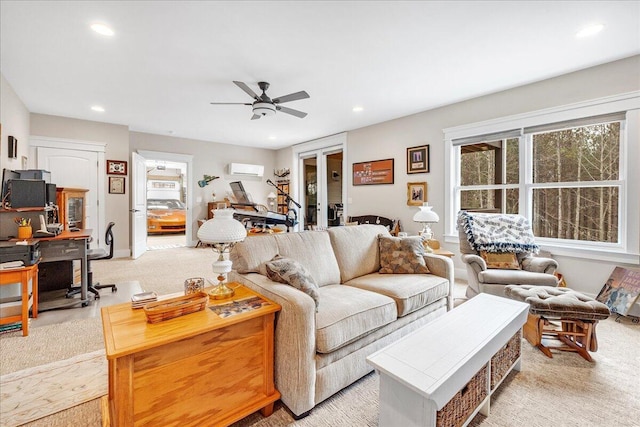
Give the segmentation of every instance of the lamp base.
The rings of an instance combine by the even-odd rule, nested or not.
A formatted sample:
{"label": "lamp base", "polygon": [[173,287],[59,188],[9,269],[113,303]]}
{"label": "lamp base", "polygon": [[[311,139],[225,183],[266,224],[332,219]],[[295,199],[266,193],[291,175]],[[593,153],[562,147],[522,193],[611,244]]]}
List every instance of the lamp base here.
{"label": "lamp base", "polygon": [[234,290],[230,288],[223,284],[222,286],[218,285],[211,289],[208,294],[210,299],[218,300],[222,299],[226,299],[234,296],[235,292]]}
{"label": "lamp base", "polygon": [[218,300],[222,299],[226,299],[231,297],[235,295],[235,290],[230,288],[223,282],[225,276],[218,276],[219,283],[211,289],[208,293],[210,299]]}

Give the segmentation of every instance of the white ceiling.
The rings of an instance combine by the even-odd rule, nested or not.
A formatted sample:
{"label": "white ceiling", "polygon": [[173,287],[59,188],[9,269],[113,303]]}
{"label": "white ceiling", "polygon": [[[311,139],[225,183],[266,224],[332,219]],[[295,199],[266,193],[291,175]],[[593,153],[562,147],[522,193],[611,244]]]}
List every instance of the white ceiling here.
{"label": "white ceiling", "polygon": [[[241,145],[277,148],[385,121],[600,64],[640,53],[640,1],[442,1],[420,2],[354,1],[244,2],[168,1],[107,2],[75,1],[0,1],[0,71],[31,112],[128,125],[130,130]],[[306,89],[311,98],[284,104],[309,114],[303,119],[283,114],[251,121],[251,107],[242,105],[214,106],[209,102],[252,102],[251,98],[231,82],[244,81],[258,93],[257,81],[271,82],[271,98]],[[578,40],[575,35],[585,24],[604,23],[605,29],[597,36]],[[94,33],[88,26],[97,21],[109,24],[116,33],[111,39]],[[91,111],[92,105],[103,105],[105,113]],[[353,106],[363,106],[363,112],[353,113]]]}

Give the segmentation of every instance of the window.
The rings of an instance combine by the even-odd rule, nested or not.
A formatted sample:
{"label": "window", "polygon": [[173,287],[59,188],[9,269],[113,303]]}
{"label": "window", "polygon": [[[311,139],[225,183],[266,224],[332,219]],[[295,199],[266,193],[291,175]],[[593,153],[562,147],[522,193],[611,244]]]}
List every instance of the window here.
{"label": "window", "polygon": [[535,236],[582,241],[616,243],[620,243],[618,220],[620,197],[620,150],[622,121],[615,121],[524,135],[532,139],[532,224]]}
{"label": "window", "polygon": [[468,144],[460,146],[460,209],[477,212],[495,212],[518,213],[519,201],[519,137],[499,140]]}
{"label": "window", "polygon": [[584,256],[584,252],[619,261],[638,263],[639,242],[637,231],[640,226],[637,210],[640,200],[635,183],[640,176],[639,165],[634,162],[640,151],[640,95],[634,94],[587,102],[582,107],[558,108],[449,129],[445,129],[445,139],[450,146],[449,159],[452,168],[448,180],[450,199],[447,204],[446,233],[452,242],[457,241],[456,214],[460,209],[478,212],[518,213],[529,218],[538,241],[554,253]]}
{"label": "window", "polygon": [[[478,142],[459,143],[460,173],[458,190],[460,209],[476,212],[521,214],[519,201],[521,193],[532,200],[532,211],[530,217],[534,233],[538,237],[584,241],[616,243],[620,241],[618,230],[620,151],[622,120],[617,116],[612,118],[616,121],[602,122],[612,117],[592,118],[595,124],[583,125],[560,124],[544,126],[544,130],[524,129],[521,137],[497,139]],[[529,146],[532,150],[525,150],[524,160],[530,157],[532,166],[526,173],[524,182],[520,183],[520,148]]]}

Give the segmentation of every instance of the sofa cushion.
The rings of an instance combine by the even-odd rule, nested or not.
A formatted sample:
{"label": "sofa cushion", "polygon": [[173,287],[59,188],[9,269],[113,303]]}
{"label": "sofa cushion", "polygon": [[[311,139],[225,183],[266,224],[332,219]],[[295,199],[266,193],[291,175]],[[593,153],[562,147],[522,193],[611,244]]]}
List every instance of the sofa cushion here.
{"label": "sofa cushion", "polygon": [[378,293],[392,298],[396,304],[398,317],[402,317],[447,296],[449,292],[449,283],[447,279],[431,274],[402,274],[394,275],[374,273],[363,276],[353,279],[345,284],[345,285],[359,288]]}
{"label": "sofa cushion", "polygon": [[259,272],[259,266],[263,263],[272,259],[278,254],[278,247],[273,235],[265,235],[263,236],[253,236],[245,238],[245,240],[236,244],[233,248],[230,254],[230,260],[232,261],[234,270],[241,274],[245,274],[253,272]]}
{"label": "sofa cushion", "polygon": [[317,312],[319,301],[318,287],[313,278],[306,269],[298,262],[289,258],[285,258],[278,255],[272,260],[264,263],[266,274],[271,280],[282,283],[288,284],[306,293],[314,300]]}
{"label": "sofa cushion", "polygon": [[340,270],[341,282],[343,283],[357,277],[378,271],[380,267],[379,257],[378,234],[390,236],[389,232],[384,226],[380,225],[365,224],[356,226],[342,227],[332,227],[328,229],[328,232],[331,242]]}
{"label": "sofa cushion", "polygon": [[421,237],[416,236],[408,237],[395,237],[382,235],[379,237],[380,257],[380,268],[379,272],[385,274],[425,274],[429,272],[424,259],[424,248]]}
{"label": "sofa cushion", "polygon": [[487,268],[504,269],[513,270],[517,270],[521,269],[518,259],[517,255],[515,253],[507,252],[494,252],[480,251],[480,256],[486,261]]}
{"label": "sofa cushion", "polygon": [[293,259],[297,261],[305,267],[314,279],[318,286],[323,286],[329,284],[336,284],[340,283],[340,271],[327,231],[303,231],[305,232],[285,233],[280,233],[274,236],[278,248],[278,252],[281,256]]}
{"label": "sofa cushion", "polygon": [[532,285],[557,286],[557,279],[553,274],[539,273],[520,270],[511,270],[489,269],[478,273],[478,278],[482,284],[496,284],[507,285],[511,284]]}
{"label": "sofa cushion", "polygon": [[392,299],[384,295],[349,286],[339,285],[327,285],[319,289],[320,296],[322,303],[318,308],[316,316],[316,351],[320,353],[329,353],[348,344],[373,331],[397,319],[396,305]]}

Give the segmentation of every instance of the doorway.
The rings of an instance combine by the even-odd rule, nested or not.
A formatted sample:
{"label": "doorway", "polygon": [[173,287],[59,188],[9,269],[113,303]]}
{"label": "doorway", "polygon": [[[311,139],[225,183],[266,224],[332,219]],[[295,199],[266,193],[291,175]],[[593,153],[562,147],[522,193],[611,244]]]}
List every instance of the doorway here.
{"label": "doorway", "polygon": [[344,183],[343,176],[343,149],[335,146],[300,154],[299,158],[301,175],[300,180],[302,187],[300,192],[303,196],[303,216],[302,223],[305,230],[319,230],[344,224],[344,215],[343,192]]}
{"label": "doorway", "polygon": [[145,159],[146,183],[147,223],[147,250],[157,250],[187,246],[186,235],[186,196],[187,190],[186,185],[187,163],[153,159]]}
{"label": "doorway", "polygon": [[[138,150],[132,157],[132,177],[135,181],[132,186],[132,196],[136,198],[132,205],[132,253],[134,259],[142,255],[150,245],[154,249],[161,249],[179,246],[194,246],[195,242],[192,235],[193,226],[192,209],[192,182],[193,156],[189,155],[142,150]],[[168,225],[173,228],[172,232],[152,233],[148,233],[151,219],[166,216],[166,210],[176,208],[184,212],[184,221]],[[153,200],[150,196],[157,196],[161,200],[177,200],[161,207],[159,213],[149,212],[147,200]],[[160,239],[148,241],[150,234],[158,234],[164,236]]]}

